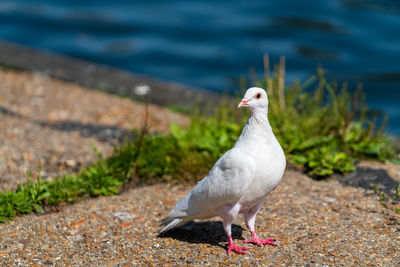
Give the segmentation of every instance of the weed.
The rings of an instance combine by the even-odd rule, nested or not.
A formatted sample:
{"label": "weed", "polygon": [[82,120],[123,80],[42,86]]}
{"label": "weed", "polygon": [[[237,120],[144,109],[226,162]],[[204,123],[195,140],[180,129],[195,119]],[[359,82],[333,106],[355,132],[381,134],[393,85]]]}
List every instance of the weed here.
{"label": "weed", "polygon": [[375,183],[374,185],[374,189],[378,196],[381,204],[386,207],[387,201],[387,197],[385,193],[386,192],[381,192],[379,188]]}
{"label": "weed", "polygon": [[384,191],[382,193],[376,184],[374,184],[374,188],[379,198],[381,205],[387,208],[391,209],[398,214],[400,214],[400,204],[399,206],[400,198],[400,184],[395,187],[395,194],[392,196],[387,196]]}

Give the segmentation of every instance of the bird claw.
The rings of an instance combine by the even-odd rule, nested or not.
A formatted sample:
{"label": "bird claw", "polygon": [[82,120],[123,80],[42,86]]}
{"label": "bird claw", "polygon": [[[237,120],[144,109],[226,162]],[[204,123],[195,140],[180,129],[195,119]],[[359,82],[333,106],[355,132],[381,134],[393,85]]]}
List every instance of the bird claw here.
{"label": "bird claw", "polygon": [[253,239],[249,239],[242,241],[245,243],[252,243],[257,245],[261,247],[263,247],[265,245],[269,245],[278,246],[279,244],[275,242],[274,243],[275,239],[274,238],[264,239],[260,239],[256,237],[251,238]]}
{"label": "bird claw", "polygon": [[225,245],[228,247],[227,253],[229,257],[229,255],[230,255],[232,251],[238,254],[248,254],[249,252],[244,250],[250,249],[249,248],[244,246],[244,247],[237,246],[233,243],[229,243]]}

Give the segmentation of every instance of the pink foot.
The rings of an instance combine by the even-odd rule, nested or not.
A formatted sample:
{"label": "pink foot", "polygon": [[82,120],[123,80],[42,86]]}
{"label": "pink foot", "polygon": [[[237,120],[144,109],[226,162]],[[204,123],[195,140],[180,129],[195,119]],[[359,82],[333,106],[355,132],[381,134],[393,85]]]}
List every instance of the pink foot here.
{"label": "pink foot", "polygon": [[228,248],[227,252],[228,256],[230,255],[232,251],[238,254],[248,254],[248,251],[244,251],[249,248],[247,247],[243,247],[237,246],[235,245],[231,236],[228,236],[229,243],[227,245]]}
{"label": "pink foot", "polygon": [[278,246],[278,243],[273,242],[276,240],[274,238],[264,239],[259,239],[256,233],[254,232],[252,232],[252,239],[248,239],[243,241],[245,243],[252,243],[257,245],[261,247],[264,245],[269,245]]}

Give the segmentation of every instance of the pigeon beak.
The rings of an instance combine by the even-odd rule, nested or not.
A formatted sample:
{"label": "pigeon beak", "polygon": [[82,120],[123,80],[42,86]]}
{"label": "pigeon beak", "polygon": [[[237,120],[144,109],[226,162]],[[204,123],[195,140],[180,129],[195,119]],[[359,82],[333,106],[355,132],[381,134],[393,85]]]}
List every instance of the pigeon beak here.
{"label": "pigeon beak", "polygon": [[245,106],[247,106],[247,104],[251,99],[246,100],[242,99],[242,101],[238,104],[238,108]]}

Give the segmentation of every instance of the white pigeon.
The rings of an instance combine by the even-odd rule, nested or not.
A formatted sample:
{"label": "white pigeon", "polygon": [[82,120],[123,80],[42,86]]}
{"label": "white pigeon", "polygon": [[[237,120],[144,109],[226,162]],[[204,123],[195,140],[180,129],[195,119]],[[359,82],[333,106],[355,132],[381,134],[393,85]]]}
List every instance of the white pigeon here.
{"label": "white pigeon", "polygon": [[246,254],[248,248],[236,246],[232,240],[231,226],[239,213],[243,214],[247,226],[252,235],[252,239],[243,241],[247,243],[253,243],[259,246],[268,245],[277,245],[272,238],[268,239],[259,239],[254,228],[256,215],[259,211],[267,194],[274,190],[280,182],[286,166],[286,161],[284,153],[279,143],[273,133],[268,118],[268,98],[266,93],[262,88],[253,87],[248,89],[238,107],[248,107],[250,111],[250,116],[233,148],[221,156],[205,178],[198,183],[187,195],[178,202],[174,209],[167,217],[163,219],[161,224],[166,226],[159,232],[161,234],[171,229],[182,225],[194,219],[205,219],[217,216],[223,218],[223,227],[228,238],[228,255],[233,251],[239,254]]}

